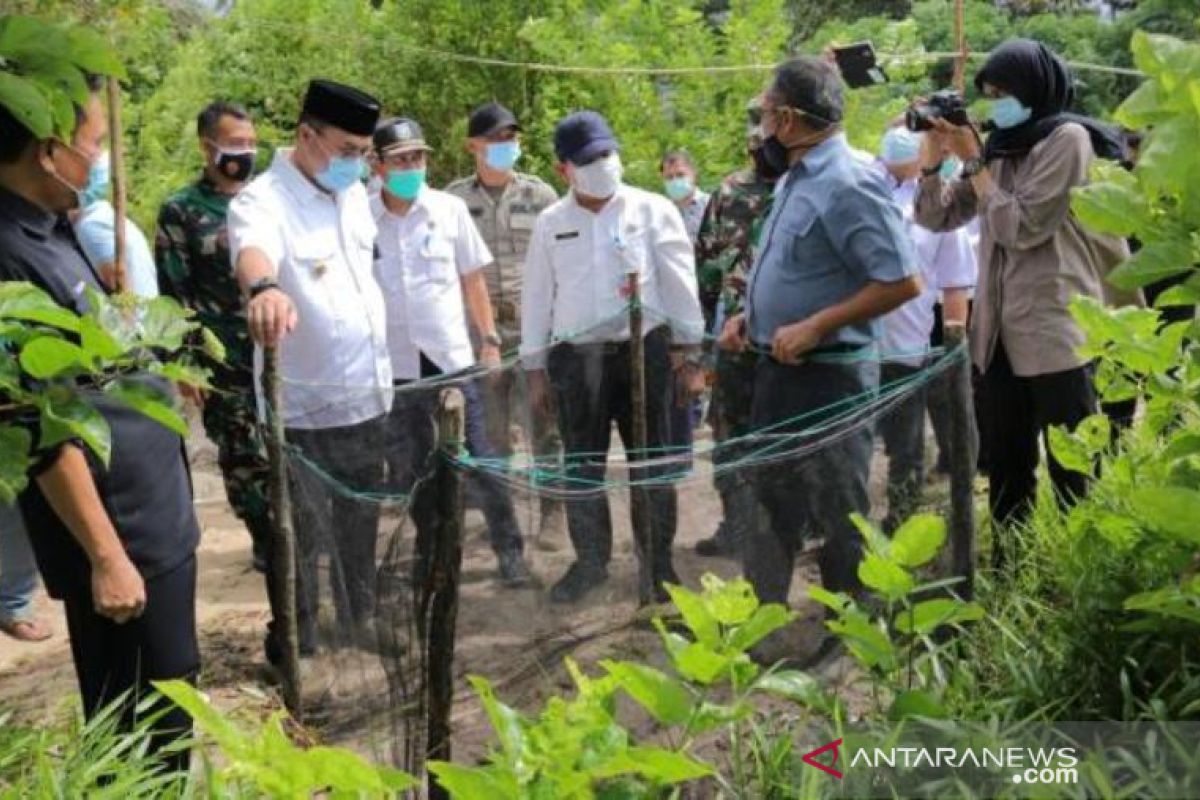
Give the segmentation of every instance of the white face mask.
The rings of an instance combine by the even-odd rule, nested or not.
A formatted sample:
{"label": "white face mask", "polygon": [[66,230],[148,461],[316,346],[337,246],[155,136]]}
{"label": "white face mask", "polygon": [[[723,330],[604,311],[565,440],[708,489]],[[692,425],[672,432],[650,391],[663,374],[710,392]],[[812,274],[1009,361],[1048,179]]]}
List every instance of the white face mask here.
{"label": "white face mask", "polygon": [[590,198],[605,199],[613,196],[619,187],[623,171],[618,153],[612,153],[606,157],[598,159],[584,166],[573,166],[572,186],[577,192]]}

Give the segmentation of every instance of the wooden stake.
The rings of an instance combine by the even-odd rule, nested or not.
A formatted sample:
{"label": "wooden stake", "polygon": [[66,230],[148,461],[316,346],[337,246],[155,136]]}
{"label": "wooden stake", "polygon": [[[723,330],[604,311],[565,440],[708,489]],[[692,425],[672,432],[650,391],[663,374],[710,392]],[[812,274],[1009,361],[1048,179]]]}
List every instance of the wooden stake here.
{"label": "wooden stake", "polygon": [[114,261],[114,290],[118,292],[125,291],[127,287],[125,263],[126,263],[126,234],[127,200],[123,146],[123,135],[121,111],[121,93],[119,83],[116,78],[108,78],[107,83],[107,92],[109,123],[111,185],[112,204],[114,211],[114,232],[115,238]]}
{"label": "wooden stake", "polygon": [[965,72],[968,53],[965,32],[965,17],[964,0],[955,0],[955,36],[957,55],[954,66],[953,81],[954,88],[961,94],[965,94]]}
{"label": "wooden stake", "polygon": [[298,626],[296,606],[297,573],[295,538],[286,464],[284,457],[285,436],[284,432],[282,391],[278,373],[277,350],[265,347],[262,380],[263,393],[268,400],[267,443],[270,465],[270,490],[273,519],[273,535],[270,562],[268,569],[268,589],[272,596],[273,626],[281,656],[282,687],[284,703],[297,721],[303,720],[302,689],[299,668]]}
{"label": "wooden stake", "polygon": [[[446,389],[441,395],[438,417],[439,457],[433,478],[437,499],[437,531],[432,542],[424,542],[428,552],[427,568],[422,570],[418,608],[423,618],[429,620],[426,634],[428,715],[426,760],[449,760],[451,756],[451,713],[453,708],[455,635],[461,572],[464,517],[464,473],[453,463],[463,453],[465,432],[465,398],[459,389]],[[432,800],[448,800],[449,794],[430,773],[427,778],[428,797]],[[424,554],[418,554],[418,564],[422,563]]]}
{"label": "wooden stake", "polygon": [[944,328],[944,344],[946,351],[959,353],[948,369],[946,384],[950,393],[950,443],[948,457],[950,472],[950,532],[951,570],[953,575],[963,578],[963,582],[952,588],[965,599],[972,598],[975,557],[975,537],[974,480],[976,472],[977,449],[970,379],[970,359],[966,348],[961,346],[966,342],[966,327],[962,324],[946,324]]}
{"label": "wooden stake", "polygon": [[[643,331],[643,311],[640,300],[640,283],[638,270],[627,271],[626,296],[629,306],[631,414],[633,449],[643,459],[647,459],[648,434],[646,410],[645,363]],[[648,488],[639,483],[648,476],[634,465],[634,459],[629,459],[631,484],[631,519],[636,548],[639,556],[638,573],[639,601],[644,607],[654,601],[654,544],[652,540],[651,506]]]}

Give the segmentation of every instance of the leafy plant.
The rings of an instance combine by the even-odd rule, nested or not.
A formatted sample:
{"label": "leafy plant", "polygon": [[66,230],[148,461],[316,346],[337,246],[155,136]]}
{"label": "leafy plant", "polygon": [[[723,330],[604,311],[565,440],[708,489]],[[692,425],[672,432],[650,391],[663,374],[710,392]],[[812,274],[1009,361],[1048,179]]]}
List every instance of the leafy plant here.
{"label": "leafy plant", "polygon": [[873,593],[879,613],[872,616],[871,609],[843,592],[834,593],[816,585],[809,587],[809,596],[831,610],[835,616],[825,623],[870,676],[877,708],[882,711],[885,704],[887,719],[900,720],[914,716],[939,718],[948,714],[940,693],[947,680],[947,666],[941,662],[944,645],[935,638],[942,628],[958,626],[984,618],[984,609],[978,604],[950,596],[927,597],[955,581],[941,581],[919,586],[914,571],[929,564],[941,550],[946,536],[945,521],[935,515],[921,514],[911,517],[889,539],[871,523],[856,513],[852,518],[864,537],[866,551],[857,571],[860,581]]}
{"label": "leafy plant", "polygon": [[[778,604],[761,605],[745,580],[726,582],[706,574],[700,594],[675,585],[667,587],[688,635],[672,631],[662,619],[654,620],[674,674],[637,661],[611,660],[600,662],[604,675],[590,678],[570,659],[565,663],[577,689],[572,699],[553,697],[536,717],[526,717],[498,700],[486,679],[471,677],[499,741],[483,766],[471,767],[436,761],[429,768],[456,798],[482,798],[655,796],[660,788],[703,778],[715,780],[732,796],[747,782],[748,737],[745,726],[756,712],[752,698],[774,696],[808,707],[829,707],[829,702],[809,675],[792,670],[764,670],[750,659],[749,650],[764,638],[793,620],[794,615]],[[617,695],[627,696],[656,722],[670,747],[640,745],[617,718]],[[724,775],[694,755],[699,738],[722,730],[731,738],[731,776]]]}

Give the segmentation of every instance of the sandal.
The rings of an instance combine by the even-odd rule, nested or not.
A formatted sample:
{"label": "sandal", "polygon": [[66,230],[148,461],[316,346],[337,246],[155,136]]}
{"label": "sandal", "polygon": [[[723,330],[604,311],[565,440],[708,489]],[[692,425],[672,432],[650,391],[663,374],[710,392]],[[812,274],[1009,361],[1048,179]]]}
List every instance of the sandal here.
{"label": "sandal", "polygon": [[23,619],[19,620],[7,620],[0,624],[0,631],[19,641],[30,642],[40,642],[49,639],[53,634],[52,630],[44,623],[35,619]]}

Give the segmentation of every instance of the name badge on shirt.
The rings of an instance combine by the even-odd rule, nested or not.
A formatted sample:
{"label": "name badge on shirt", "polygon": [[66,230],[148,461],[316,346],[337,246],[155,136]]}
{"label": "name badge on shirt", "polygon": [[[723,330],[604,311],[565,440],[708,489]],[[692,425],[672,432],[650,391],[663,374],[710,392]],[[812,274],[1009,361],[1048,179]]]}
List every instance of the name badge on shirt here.
{"label": "name badge on shirt", "polygon": [[557,233],[554,237],[556,241],[560,241],[574,239],[578,238],[580,235],[579,231],[567,231],[569,232]]}

